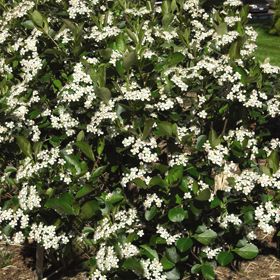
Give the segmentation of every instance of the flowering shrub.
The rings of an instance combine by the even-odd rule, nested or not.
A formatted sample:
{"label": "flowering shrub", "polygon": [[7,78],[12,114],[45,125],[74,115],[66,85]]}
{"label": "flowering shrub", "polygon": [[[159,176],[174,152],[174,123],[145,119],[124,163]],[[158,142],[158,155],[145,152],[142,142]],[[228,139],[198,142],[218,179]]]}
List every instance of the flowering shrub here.
{"label": "flowering shrub", "polygon": [[1,58],[0,141],[1,203],[0,216],[1,238],[12,243],[36,242],[45,248],[47,255],[57,257],[57,261],[66,259],[71,249],[73,256],[86,253],[84,264],[89,270],[92,279],[182,279],[189,274],[200,274],[206,279],[214,279],[215,265],[227,266],[236,259],[253,259],[259,252],[254,242],[257,228],[269,234],[275,231],[280,221],[279,195],[280,177],[278,153],[280,144],[277,128],[280,112],[280,69],[267,63],[260,63],[254,58],[256,32],[247,25],[248,9],[238,0],[227,0],[220,11],[214,10],[207,14],[200,6],[198,0],[180,0],[164,1],[161,6],[151,1],[111,0],[42,0],[38,1],[23,0],[19,1],[2,1],[0,29]]}

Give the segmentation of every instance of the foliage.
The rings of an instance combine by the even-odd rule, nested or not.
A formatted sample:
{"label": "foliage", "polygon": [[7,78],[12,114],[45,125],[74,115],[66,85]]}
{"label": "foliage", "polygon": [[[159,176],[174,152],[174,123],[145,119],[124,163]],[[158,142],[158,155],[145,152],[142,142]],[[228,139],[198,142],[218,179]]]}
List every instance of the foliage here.
{"label": "foliage", "polygon": [[277,228],[280,220],[279,197],[279,134],[277,128],[280,112],[279,89],[279,68],[266,63],[260,65],[255,59],[256,33],[247,23],[248,9],[238,0],[225,1],[221,10],[204,11],[197,0],[165,0],[160,7],[152,1],[110,0],[32,1],[1,1],[0,108],[0,147],[1,201],[0,222],[2,238],[12,243],[23,243],[27,240],[41,244],[52,262],[65,262],[69,256],[83,256],[83,264],[93,279],[181,279],[190,273],[209,279],[215,279],[214,265],[228,265],[235,260],[255,258],[259,250],[254,242],[256,229],[271,233]]}

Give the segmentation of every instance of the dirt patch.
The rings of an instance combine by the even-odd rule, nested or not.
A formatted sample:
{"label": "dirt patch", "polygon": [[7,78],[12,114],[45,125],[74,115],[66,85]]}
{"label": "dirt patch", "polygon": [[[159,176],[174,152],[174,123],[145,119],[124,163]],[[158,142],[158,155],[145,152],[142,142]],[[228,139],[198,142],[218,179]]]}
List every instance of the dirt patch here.
{"label": "dirt patch", "polygon": [[0,261],[1,265],[0,274],[0,279],[7,280],[31,280],[35,279],[34,273],[31,268],[33,262],[33,258],[25,255],[21,246],[12,246],[0,245],[1,255],[0,254],[1,259]]}
{"label": "dirt patch", "polygon": [[229,268],[219,267],[216,269],[217,279],[220,280],[280,280],[280,260],[274,256],[270,255],[265,256],[260,254],[254,261],[246,262],[241,263],[239,269],[233,268]]}
{"label": "dirt patch", "polygon": [[[258,238],[260,243],[259,245],[261,254],[253,261],[243,261],[230,267],[218,267],[216,270],[217,280],[280,280],[280,259],[276,257],[277,253],[276,247],[276,243],[272,242],[272,236],[263,236],[259,235]],[[35,266],[35,249],[31,247],[24,248],[20,246],[8,246],[0,244],[0,280],[31,280],[36,279],[34,272]],[[61,271],[57,271],[50,274],[47,279],[50,280],[84,280],[89,279],[86,275],[86,273],[80,273],[69,270],[67,275]]]}

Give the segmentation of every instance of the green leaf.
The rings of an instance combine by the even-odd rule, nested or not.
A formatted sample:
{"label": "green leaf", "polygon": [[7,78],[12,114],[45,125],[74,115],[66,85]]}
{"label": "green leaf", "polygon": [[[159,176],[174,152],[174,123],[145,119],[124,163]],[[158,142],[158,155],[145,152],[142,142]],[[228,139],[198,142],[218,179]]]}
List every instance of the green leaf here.
{"label": "green leaf", "polygon": [[249,243],[251,244],[247,244],[243,247],[239,248],[235,248],[233,251],[237,254],[244,259],[249,260],[253,259],[257,256],[259,252],[258,247],[253,244]]}
{"label": "green leaf", "polygon": [[67,163],[71,166],[73,166],[75,171],[71,172],[74,174],[78,176],[79,176],[87,172],[87,167],[86,162],[82,161],[79,161],[79,158],[77,156],[73,155],[71,155],[65,154],[64,157]]}
{"label": "green leaf", "polygon": [[180,261],[180,257],[176,250],[177,249],[173,246],[174,247],[167,248],[166,251],[166,255],[169,260],[176,264],[177,263]]}
{"label": "green leaf", "polygon": [[31,144],[28,139],[22,136],[16,136],[17,143],[19,147],[25,156],[28,157],[32,158],[32,151]]}
{"label": "green leaf", "polygon": [[74,209],[73,206],[74,199],[71,193],[66,193],[61,196],[62,197],[56,198],[52,198],[47,200],[44,206],[44,207],[49,208],[56,210],[59,214],[70,215],[74,215],[76,214]]}
{"label": "green leaf", "polygon": [[162,265],[164,270],[168,270],[172,269],[175,265],[174,263],[169,260],[166,256],[163,256],[162,260],[161,258],[161,263]]}
{"label": "green leaf", "polygon": [[186,217],[186,212],[183,208],[177,207],[173,208],[168,211],[168,217],[170,221],[175,222],[182,222]]}
{"label": "green leaf", "polygon": [[99,156],[103,153],[105,146],[105,140],[104,138],[100,138],[98,139],[97,152]]}
{"label": "green leaf", "polygon": [[[183,61],[184,61],[185,57],[182,53],[177,52],[175,53],[174,53],[168,56],[167,61],[166,59],[166,64],[168,64],[170,66],[174,66],[178,64]],[[172,17],[168,16],[168,20],[173,19],[173,15],[170,16]]]}
{"label": "green leaf", "polygon": [[35,9],[31,15],[31,18],[34,23],[38,26],[42,28],[44,24],[44,19],[42,15],[39,11],[36,10]]}
{"label": "green leaf", "polygon": [[146,210],[145,213],[145,218],[147,221],[151,221],[156,215],[158,211],[156,206],[152,206],[151,208]]}
{"label": "green leaf", "polygon": [[135,51],[132,51],[130,52],[124,56],[123,61],[123,65],[126,70],[130,69],[132,66],[137,64],[137,55]]}
{"label": "green leaf", "polygon": [[181,276],[177,268],[176,267],[170,271],[166,272],[165,274],[168,280],[177,280],[181,279]]}
{"label": "green leaf", "polygon": [[109,198],[106,198],[106,202],[111,204],[115,204],[123,200],[124,198],[124,196],[120,193],[116,192],[112,194],[112,196],[111,194]]}
{"label": "green leaf", "polygon": [[227,24],[225,22],[221,22],[217,27],[216,25],[216,31],[219,35],[223,35],[227,33],[228,29],[227,28]]}
{"label": "green leaf", "polygon": [[85,134],[83,130],[81,130],[78,134],[76,138],[76,141],[79,142],[84,140],[85,136]]}
{"label": "green leaf", "polygon": [[41,141],[34,143],[33,146],[34,155],[37,156],[39,152],[41,152],[43,144],[43,142]]}
{"label": "green leaf", "polygon": [[141,250],[142,254],[153,260],[153,259],[157,259],[158,260],[159,258],[156,250],[152,249],[150,246],[146,245],[141,245],[140,248],[141,246]]}
{"label": "green leaf", "polygon": [[278,152],[274,150],[275,151],[272,151],[268,158],[268,164],[269,166],[273,171],[274,174],[279,168],[279,157]]}
{"label": "green leaf", "polygon": [[191,249],[193,245],[193,242],[191,238],[183,237],[179,239],[176,242],[176,246],[181,253],[187,252],[187,251]]}
{"label": "green leaf", "polygon": [[231,263],[234,259],[234,255],[231,252],[227,251],[228,252],[225,251],[221,252],[217,255],[217,259],[218,263],[222,266],[226,266]]}
{"label": "green leaf", "polygon": [[122,266],[124,269],[133,271],[134,272],[138,275],[140,275],[140,276],[144,274],[144,270],[140,261],[136,258],[132,257],[125,260]]}
{"label": "green leaf", "polygon": [[94,170],[91,176],[92,178],[96,178],[102,175],[105,171],[107,167],[107,165],[99,167],[98,168]]}
{"label": "green leaf", "polygon": [[199,242],[204,245],[209,245],[215,238],[216,240],[217,235],[218,234],[214,231],[210,229],[207,230],[199,234],[195,234],[193,237]]}
{"label": "green leaf", "polygon": [[62,84],[61,81],[56,79],[56,80],[53,81],[54,86],[58,89],[60,90],[62,88]]}
{"label": "green leaf", "polygon": [[77,141],[76,144],[77,147],[81,150],[83,154],[93,161],[95,161],[95,157],[91,146],[87,143],[84,141]]}
{"label": "green leaf", "polygon": [[95,91],[97,95],[100,99],[106,103],[108,103],[111,98],[111,92],[108,88],[104,87],[98,87],[100,88],[96,88]]}
{"label": "green leaf", "polygon": [[262,165],[261,164],[260,169],[264,174],[265,174],[269,176],[272,176],[270,168],[266,167],[268,166]]}
{"label": "green leaf", "polygon": [[201,269],[202,274],[205,280],[215,280],[215,275],[214,271],[213,266],[207,263],[203,263],[205,264],[202,264]]}
{"label": "green leaf", "polygon": [[166,121],[162,121],[157,124],[158,132],[160,136],[167,136],[169,137],[173,135],[173,128],[172,123]]}
{"label": "green leaf", "polygon": [[97,200],[92,200],[84,203],[81,208],[80,214],[80,218],[86,220],[90,219],[98,212],[99,208],[99,204]]}
{"label": "green leaf", "polygon": [[197,150],[201,150],[204,144],[207,140],[207,136],[205,135],[200,135],[197,139],[196,148]]}
{"label": "green leaf", "polygon": [[39,11],[36,10],[35,9],[31,15],[31,18],[34,24],[41,29],[44,29],[42,30],[46,33],[49,33],[49,26],[47,20]]}
{"label": "green leaf", "polygon": [[154,119],[147,119],[145,122],[143,133],[143,136],[142,137],[144,141],[149,135],[152,129],[152,127],[154,123]]}
{"label": "green leaf", "polygon": [[211,129],[209,133],[209,141],[212,147],[215,147],[221,143],[221,141],[220,136],[219,138],[215,130],[213,129]]}
{"label": "green leaf", "polygon": [[75,197],[76,198],[78,199],[83,197],[85,196],[93,191],[93,187],[89,186],[89,185],[82,187],[77,193]]}
{"label": "green leaf", "polygon": [[182,180],[183,176],[183,166],[179,165],[181,166],[175,166],[170,169],[168,173],[166,178],[165,179],[168,185],[171,185],[177,182]]}
{"label": "green leaf", "polygon": [[209,188],[207,188],[205,189],[201,191],[200,190],[198,194],[195,198],[196,200],[201,201],[208,201],[210,199],[211,193]]}

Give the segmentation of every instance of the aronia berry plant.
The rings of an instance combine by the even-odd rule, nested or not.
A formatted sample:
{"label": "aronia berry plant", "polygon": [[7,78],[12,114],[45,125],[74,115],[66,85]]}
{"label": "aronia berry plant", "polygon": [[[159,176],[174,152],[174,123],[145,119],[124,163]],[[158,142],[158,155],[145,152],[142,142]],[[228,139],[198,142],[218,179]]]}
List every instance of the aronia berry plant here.
{"label": "aronia berry plant", "polygon": [[122,279],[178,280],[189,276],[215,279],[215,266],[228,266],[236,260],[256,258],[259,251],[255,241],[257,230],[276,235],[280,220],[279,122],[280,108],[280,69],[266,61],[258,62],[255,55],[257,33],[248,24],[248,8],[238,0],[225,0],[220,9],[204,10],[198,0],[164,0],[161,5],[152,0],[15,0],[11,1],[1,0],[0,5],[1,14],[0,23],[0,168],[1,192],[0,225],[2,241],[14,244],[34,243],[44,249],[46,260],[57,267],[80,258],[91,280]]}

